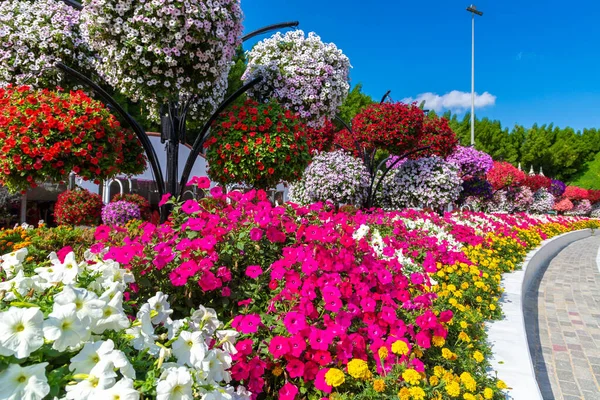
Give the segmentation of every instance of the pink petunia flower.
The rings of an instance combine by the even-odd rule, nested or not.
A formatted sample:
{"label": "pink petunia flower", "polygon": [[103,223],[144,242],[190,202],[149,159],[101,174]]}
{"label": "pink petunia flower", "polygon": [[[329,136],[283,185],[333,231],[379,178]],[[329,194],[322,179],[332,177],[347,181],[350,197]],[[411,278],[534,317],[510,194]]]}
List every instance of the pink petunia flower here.
{"label": "pink petunia flower", "polygon": [[246,315],[239,315],[234,318],[232,323],[232,327],[240,332],[244,334],[257,333],[258,329],[262,322],[260,316],[257,314],[250,314]]}
{"label": "pink petunia flower", "polygon": [[250,231],[249,236],[251,240],[255,241],[259,241],[263,236],[263,232],[261,229],[257,228],[252,228]]}
{"label": "pink petunia flower", "polygon": [[287,382],[279,391],[279,400],[293,400],[295,399],[297,394],[298,394],[298,389],[296,386],[289,382]]}
{"label": "pink petunia flower", "polygon": [[269,346],[269,351],[275,359],[280,358],[286,355],[290,352],[290,347],[288,342],[288,338],[281,336],[276,336],[271,339]]}
{"label": "pink petunia flower", "polygon": [[332,389],[332,387],[326,384],[325,377],[326,374],[329,370],[329,368],[325,368],[320,370],[319,371],[315,378],[314,384],[317,389],[322,391],[326,393],[331,393]]}
{"label": "pink petunia flower", "polygon": [[167,193],[162,196],[160,202],[159,200],[158,206],[161,207],[166,204],[169,200],[171,196],[171,194]]}
{"label": "pink petunia flower", "polygon": [[246,268],[245,275],[253,279],[257,279],[263,272],[262,268],[258,265],[251,265]]}
{"label": "pink petunia flower", "polygon": [[290,378],[294,378],[301,377],[304,375],[304,363],[298,359],[290,359],[287,364],[286,369],[290,377]]}
{"label": "pink petunia flower", "polygon": [[292,334],[298,333],[303,330],[307,327],[306,318],[304,314],[292,311],[287,313],[285,317],[283,322],[287,330]]}
{"label": "pink petunia flower", "polygon": [[184,202],[181,208],[182,211],[187,214],[192,214],[197,212],[200,210],[200,206],[197,201],[191,199]]}

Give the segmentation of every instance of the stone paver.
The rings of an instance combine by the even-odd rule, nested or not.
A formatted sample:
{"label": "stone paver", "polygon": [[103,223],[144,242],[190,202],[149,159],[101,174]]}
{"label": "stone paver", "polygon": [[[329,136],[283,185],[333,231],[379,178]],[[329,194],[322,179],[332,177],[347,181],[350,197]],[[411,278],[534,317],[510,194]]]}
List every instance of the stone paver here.
{"label": "stone paver", "polygon": [[600,246],[600,236],[593,236],[573,243],[564,249],[550,262],[546,271],[538,277],[525,297],[524,312],[528,341],[536,376],[544,400],[596,399],[600,400],[600,274],[595,260]]}

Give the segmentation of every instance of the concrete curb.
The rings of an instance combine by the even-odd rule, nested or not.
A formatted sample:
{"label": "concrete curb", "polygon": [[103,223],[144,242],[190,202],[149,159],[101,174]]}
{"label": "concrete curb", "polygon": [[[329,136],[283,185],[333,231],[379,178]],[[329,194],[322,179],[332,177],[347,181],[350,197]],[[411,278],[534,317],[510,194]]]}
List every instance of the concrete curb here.
{"label": "concrete curb", "polygon": [[504,380],[510,388],[507,398],[518,400],[543,400],[536,378],[529,349],[525,325],[523,305],[525,295],[539,274],[544,272],[548,264],[560,251],[573,242],[589,237],[593,234],[591,229],[585,229],[566,233],[543,242],[540,247],[528,253],[525,259],[521,270],[504,274],[502,280],[504,292],[500,302],[504,315],[503,320],[486,323],[488,334],[488,342],[493,346],[493,354],[490,360],[491,368],[497,372],[500,379]]}

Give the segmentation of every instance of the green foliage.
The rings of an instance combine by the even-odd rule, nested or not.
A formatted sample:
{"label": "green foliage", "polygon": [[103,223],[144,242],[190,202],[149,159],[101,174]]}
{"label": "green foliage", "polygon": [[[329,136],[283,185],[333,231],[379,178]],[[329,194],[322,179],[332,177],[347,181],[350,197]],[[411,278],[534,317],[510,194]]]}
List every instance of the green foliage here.
{"label": "green foliage", "polygon": [[577,176],[571,181],[567,184],[588,189],[600,189],[600,153],[598,153],[592,161],[587,163],[585,168],[583,172]]}

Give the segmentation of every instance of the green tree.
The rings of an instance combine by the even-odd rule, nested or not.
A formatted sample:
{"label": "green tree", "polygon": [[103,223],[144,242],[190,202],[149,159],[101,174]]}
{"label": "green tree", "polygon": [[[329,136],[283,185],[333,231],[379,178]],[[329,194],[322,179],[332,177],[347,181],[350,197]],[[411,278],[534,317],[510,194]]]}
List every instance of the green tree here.
{"label": "green tree", "polygon": [[376,102],[368,95],[362,92],[362,84],[359,83],[350,91],[346,99],[340,108],[338,114],[341,118],[343,120],[350,123],[354,117],[356,115],[366,107],[371,104]]}

